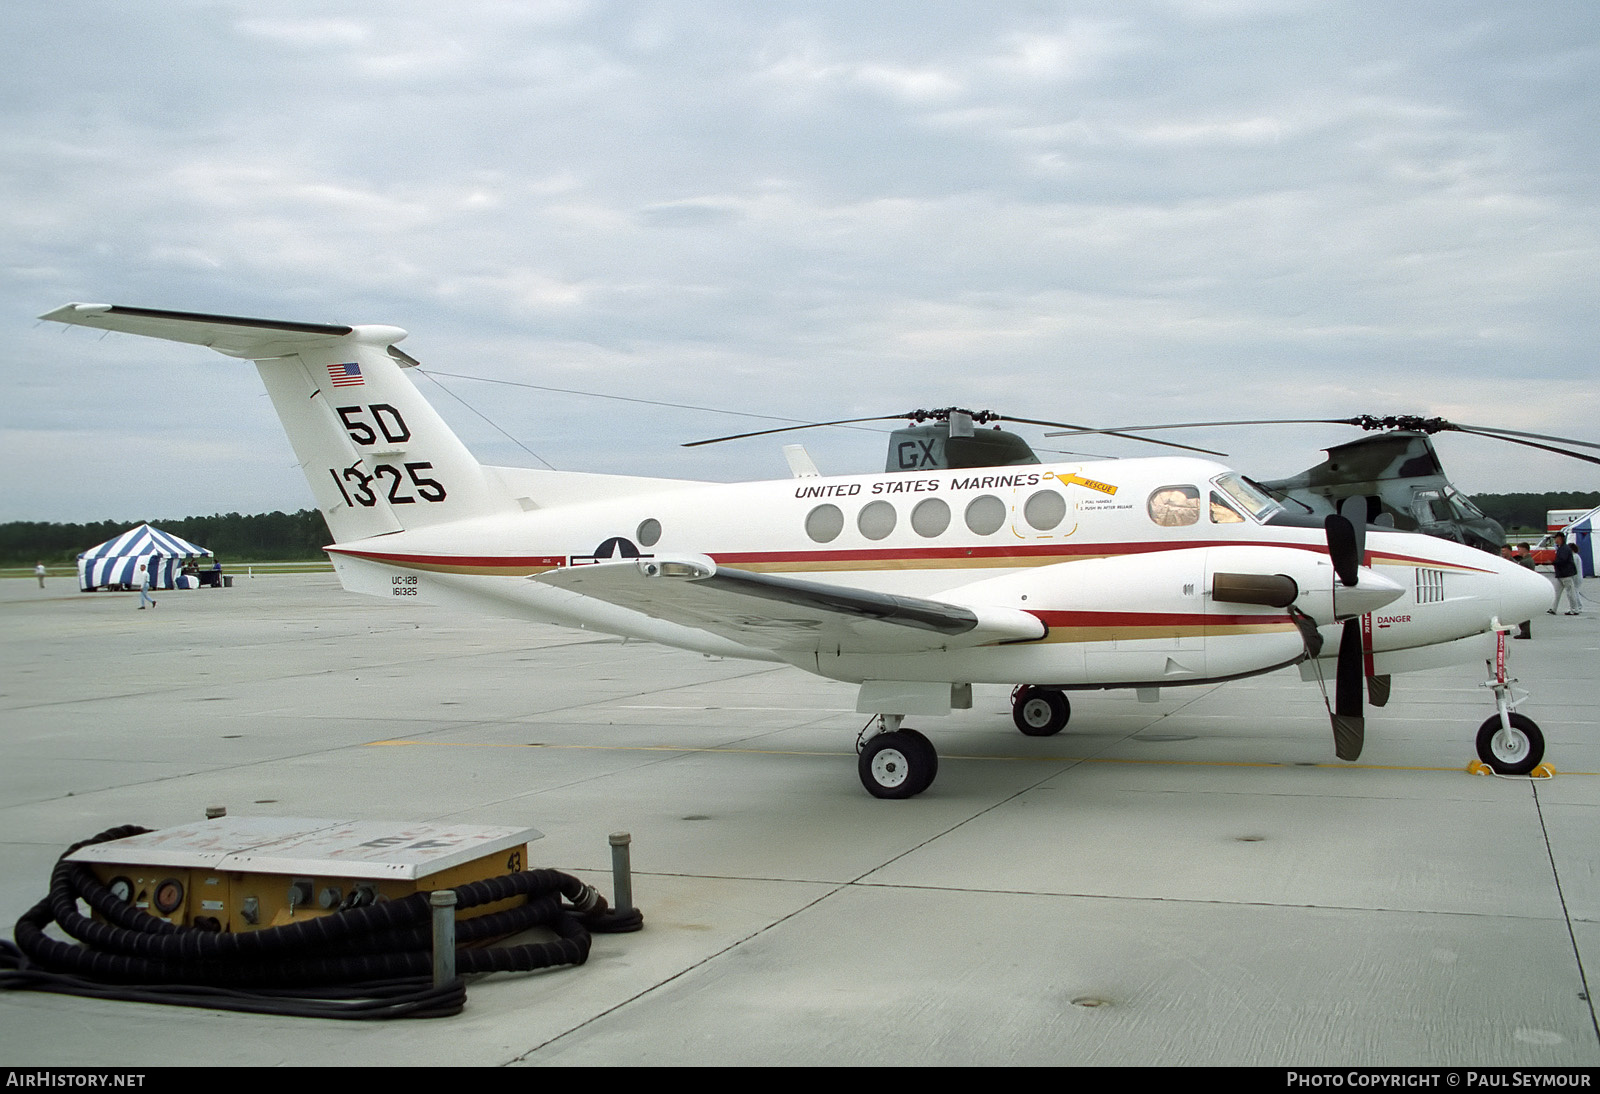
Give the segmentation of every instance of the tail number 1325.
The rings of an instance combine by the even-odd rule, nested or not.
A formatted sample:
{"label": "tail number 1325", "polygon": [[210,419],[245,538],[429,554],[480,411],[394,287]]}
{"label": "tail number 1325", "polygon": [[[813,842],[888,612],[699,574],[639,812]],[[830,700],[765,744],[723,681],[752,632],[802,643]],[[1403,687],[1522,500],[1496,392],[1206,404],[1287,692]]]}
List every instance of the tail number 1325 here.
{"label": "tail number 1325", "polygon": [[386,491],[386,500],[391,504],[411,504],[418,501],[441,502],[448,496],[443,484],[421,473],[432,469],[432,463],[426,461],[408,462],[398,466],[386,463],[375,464],[370,473],[364,471],[359,460],[348,468],[328,469],[347,505],[373,507],[378,501],[378,490]]}

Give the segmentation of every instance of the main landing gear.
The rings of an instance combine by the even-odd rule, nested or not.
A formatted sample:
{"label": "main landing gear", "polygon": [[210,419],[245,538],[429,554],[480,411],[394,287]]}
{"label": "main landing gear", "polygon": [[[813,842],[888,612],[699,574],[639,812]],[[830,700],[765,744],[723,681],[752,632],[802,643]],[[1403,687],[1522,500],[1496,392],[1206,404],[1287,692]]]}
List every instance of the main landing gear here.
{"label": "main landing gear", "polygon": [[1541,730],[1533,720],[1511,709],[1528,694],[1515,686],[1517,680],[1506,676],[1506,630],[1497,629],[1497,654],[1493,667],[1493,677],[1483,685],[1494,690],[1498,713],[1484,721],[1477,732],[1476,747],[1480,760],[1499,775],[1527,775],[1542,762],[1545,747]]}
{"label": "main landing gear", "polygon": [[1070,704],[1064,692],[1058,689],[1032,685],[1022,685],[1012,691],[1012,713],[1014,724],[1025,735],[1036,737],[1054,736],[1069,723],[1071,712]]}
{"label": "main landing gear", "polygon": [[902,715],[879,715],[875,720],[881,731],[870,737],[864,736],[871,723],[863,731],[863,739],[858,742],[858,772],[864,788],[875,797],[889,799],[906,799],[921,793],[931,785],[938,772],[938,755],[930,741],[917,730],[900,728]]}
{"label": "main landing gear", "polygon": [[[936,749],[925,736],[916,730],[902,727],[903,715],[881,713],[863,729],[857,743],[859,776],[865,789],[876,798],[905,799],[918,795],[929,787],[937,775],[939,763]],[[1071,713],[1070,704],[1062,689],[1025,684],[1013,690],[1012,697],[1013,720],[1019,730],[1028,736],[1043,737],[1058,734],[1068,723]]]}

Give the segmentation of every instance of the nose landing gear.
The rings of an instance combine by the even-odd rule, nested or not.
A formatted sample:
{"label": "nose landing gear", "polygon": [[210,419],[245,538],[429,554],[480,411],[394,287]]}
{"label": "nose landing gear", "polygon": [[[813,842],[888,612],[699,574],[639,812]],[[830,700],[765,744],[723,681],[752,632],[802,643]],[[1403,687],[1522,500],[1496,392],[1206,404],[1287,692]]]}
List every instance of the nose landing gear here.
{"label": "nose landing gear", "polygon": [[1509,629],[1501,629],[1496,619],[1497,654],[1492,667],[1493,677],[1482,685],[1494,690],[1497,713],[1481,724],[1476,737],[1476,749],[1481,761],[1498,775],[1527,775],[1540,765],[1544,753],[1544,741],[1540,727],[1531,719],[1512,710],[1516,705],[1528,696],[1526,692],[1513,686],[1518,682],[1506,675],[1506,639]]}

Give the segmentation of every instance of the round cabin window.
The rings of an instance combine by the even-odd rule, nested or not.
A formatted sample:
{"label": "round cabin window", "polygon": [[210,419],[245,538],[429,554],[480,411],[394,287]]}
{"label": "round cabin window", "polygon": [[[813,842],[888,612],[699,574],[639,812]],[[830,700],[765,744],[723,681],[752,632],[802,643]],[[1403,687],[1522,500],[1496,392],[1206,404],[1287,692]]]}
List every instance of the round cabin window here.
{"label": "round cabin window", "polygon": [[808,514],[805,521],[805,529],[809,538],[815,542],[824,543],[833,541],[842,531],[844,524],[843,512],[837,506],[830,504],[823,504],[812,509]]}
{"label": "round cabin window", "polygon": [[973,499],[967,506],[964,515],[966,525],[971,532],[980,535],[988,535],[994,533],[1005,523],[1006,509],[1004,502],[998,497],[993,495],[983,495]]}
{"label": "round cabin window", "polygon": [[887,501],[877,500],[864,506],[858,515],[857,526],[862,535],[869,540],[883,540],[896,528],[897,515],[893,506]]}
{"label": "round cabin window", "polygon": [[913,510],[910,518],[913,529],[920,535],[927,538],[935,537],[943,533],[950,525],[951,515],[949,507],[941,498],[927,498],[920,502]]}
{"label": "round cabin window", "polygon": [[1066,502],[1062,495],[1052,490],[1041,490],[1030,496],[1024,506],[1024,515],[1029,525],[1040,531],[1048,531],[1058,526],[1066,515]]}

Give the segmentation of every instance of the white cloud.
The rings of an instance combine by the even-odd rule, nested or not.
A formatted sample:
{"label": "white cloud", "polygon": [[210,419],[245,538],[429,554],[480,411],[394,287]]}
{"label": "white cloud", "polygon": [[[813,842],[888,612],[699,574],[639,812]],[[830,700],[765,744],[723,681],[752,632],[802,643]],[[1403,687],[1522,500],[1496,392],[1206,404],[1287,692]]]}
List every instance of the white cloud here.
{"label": "white cloud", "polygon": [[328,18],[298,18],[278,16],[270,17],[253,16],[240,20],[236,25],[244,34],[301,49],[344,49],[364,47],[374,36],[373,26],[350,19]]}
{"label": "white cloud", "polygon": [[[201,5],[155,0],[138,11],[102,3],[70,37],[51,32],[45,9],[13,4],[0,13],[0,241],[13,322],[0,330],[6,431],[149,424],[153,434],[197,439],[256,389],[247,368],[234,389],[186,376],[174,393],[173,346],[49,337],[29,317],[71,298],[309,319],[399,323],[424,361],[573,387],[649,389],[677,400],[822,419],[947,399],[1042,417],[1220,418],[1463,408],[1451,413],[1552,433],[1592,431],[1600,170],[1589,123],[1597,104],[1596,11],[1555,2],[1533,21],[1491,2],[1446,9],[1236,0],[1036,6],[467,3],[448,9],[420,3]],[[756,450],[679,452],[677,440],[728,431],[691,412],[648,411],[623,447],[614,438],[636,411],[574,399],[555,423],[506,398],[488,400],[558,464],[742,477]],[[240,482],[272,481],[247,454],[282,445],[270,416],[254,405],[236,427],[247,443],[204,454]],[[1263,475],[1308,467],[1322,438],[1282,436],[1236,448]],[[93,518],[84,456],[33,470],[42,494]],[[1480,489],[1536,473],[1563,487],[1583,474],[1520,458],[1482,458]],[[877,464],[876,434],[806,442],[844,468]],[[291,476],[276,509],[306,504]],[[502,459],[498,434],[471,432]]]}

